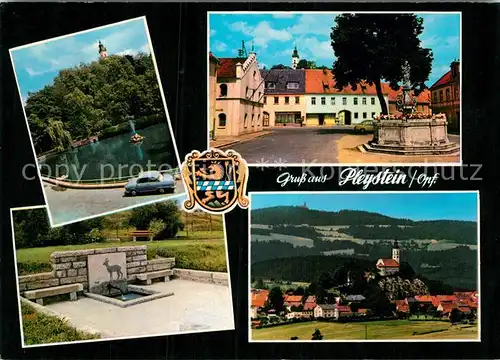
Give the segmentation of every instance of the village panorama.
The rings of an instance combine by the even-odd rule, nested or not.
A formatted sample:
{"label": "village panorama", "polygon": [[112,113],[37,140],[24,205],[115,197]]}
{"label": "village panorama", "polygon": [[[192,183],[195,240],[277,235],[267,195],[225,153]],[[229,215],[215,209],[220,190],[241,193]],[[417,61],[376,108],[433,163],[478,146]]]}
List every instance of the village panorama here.
{"label": "village panorama", "polygon": [[[425,341],[479,341],[479,318],[477,193],[384,193],[365,192],[361,193],[302,194],[252,194],[250,249],[251,255],[249,316],[251,324],[250,341],[314,340],[351,341],[392,340]],[[465,213],[461,216],[451,208],[458,207]]]}

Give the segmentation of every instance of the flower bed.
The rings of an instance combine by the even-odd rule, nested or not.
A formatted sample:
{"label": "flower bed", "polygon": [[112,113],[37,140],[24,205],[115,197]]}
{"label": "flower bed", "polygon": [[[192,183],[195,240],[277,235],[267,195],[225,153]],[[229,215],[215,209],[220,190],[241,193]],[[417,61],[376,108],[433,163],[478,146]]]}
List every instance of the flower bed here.
{"label": "flower bed", "polygon": [[376,116],[374,119],[378,121],[383,120],[417,120],[422,119],[422,120],[426,119],[435,120],[446,120],[446,116],[444,113],[434,114],[412,113],[414,114],[409,114],[405,116],[401,114],[393,115],[384,115]]}

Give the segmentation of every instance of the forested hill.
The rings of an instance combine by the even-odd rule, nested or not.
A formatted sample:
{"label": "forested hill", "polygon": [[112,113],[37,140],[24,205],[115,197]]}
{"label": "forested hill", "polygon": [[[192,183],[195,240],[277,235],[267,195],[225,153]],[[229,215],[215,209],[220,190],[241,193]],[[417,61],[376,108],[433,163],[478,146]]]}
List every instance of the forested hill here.
{"label": "forested hill", "polygon": [[407,219],[394,218],[377,213],[353,210],[343,210],[335,212],[316,210],[295,206],[279,206],[252,210],[252,224],[277,225],[298,225],[307,224],[311,226],[334,226],[347,225],[360,226],[373,225],[414,226],[434,228],[441,226],[449,228],[455,226],[475,227],[476,223],[472,221],[439,220],[425,221],[415,221]]}
{"label": "forested hill", "polygon": [[137,124],[164,121],[164,112],[158,83],[151,56],[146,54],[118,56],[113,55],[101,60],[63,70],[54,78],[53,83],[34,93],[29,93],[25,107],[30,129],[37,153],[53,149],[60,150],[68,148],[72,141],[87,138],[95,135],[104,136],[129,130],[129,120],[133,119]]}

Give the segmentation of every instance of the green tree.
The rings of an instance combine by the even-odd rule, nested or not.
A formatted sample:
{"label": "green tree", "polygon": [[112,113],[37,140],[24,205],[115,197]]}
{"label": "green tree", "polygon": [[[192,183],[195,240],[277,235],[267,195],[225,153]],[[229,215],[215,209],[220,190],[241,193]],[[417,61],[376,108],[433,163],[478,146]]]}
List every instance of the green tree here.
{"label": "green tree", "polygon": [[450,322],[453,324],[460,322],[463,318],[463,315],[461,311],[456,308],[453,308],[450,314]]}
{"label": "green tree", "polygon": [[275,65],[271,67],[271,70],[276,69],[291,69],[291,67],[283,65],[284,64],[277,64],[279,65]]}
{"label": "green tree", "polygon": [[111,229],[116,231],[116,236],[118,239],[119,235],[119,230],[123,229],[124,227],[128,226],[129,216],[130,218],[130,212],[120,212],[109,215],[108,215],[102,218],[103,222],[103,227],[107,229]]}
{"label": "green tree", "polygon": [[268,296],[268,300],[267,301],[270,307],[276,310],[277,314],[283,310],[284,306],[284,300],[282,291],[280,287],[273,287],[270,291]]}
{"label": "green tree", "polygon": [[152,219],[150,223],[148,229],[151,233],[151,239],[156,239],[159,234],[161,234],[164,230],[166,226],[164,221],[160,219]]}
{"label": "green tree", "polygon": [[258,278],[257,282],[256,280],[255,288],[258,289],[267,289],[267,288],[262,278]]}
{"label": "green tree", "polygon": [[313,332],[311,340],[321,340],[323,339],[323,335],[322,335],[320,330],[319,329],[315,329],[314,334]]}
{"label": "green tree", "polygon": [[309,61],[305,59],[301,59],[298,63],[296,68],[299,69],[316,69],[316,62],[314,61]]}
{"label": "green tree", "polygon": [[335,25],[331,34],[331,42],[336,58],[333,69],[336,85],[339,90],[348,85],[355,89],[365,80],[369,85],[375,85],[378,97],[383,114],[388,114],[387,104],[384,98],[381,84],[382,80],[388,81],[391,87],[395,90],[399,88],[398,82],[402,79],[402,67],[407,60],[411,67],[411,79],[412,87],[417,93],[425,88],[424,82],[428,80],[432,65],[433,55],[430,49],[422,48],[419,37],[423,31],[423,19],[413,14],[344,14],[336,16]]}
{"label": "green tree", "polygon": [[177,202],[173,201],[168,201],[166,202],[158,203],[133,209],[129,220],[129,224],[136,227],[139,230],[148,230],[152,220],[162,220],[166,227],[156,236],[165,239],[173,238],[182,227],[183,225],[180,217],[181,215]]}

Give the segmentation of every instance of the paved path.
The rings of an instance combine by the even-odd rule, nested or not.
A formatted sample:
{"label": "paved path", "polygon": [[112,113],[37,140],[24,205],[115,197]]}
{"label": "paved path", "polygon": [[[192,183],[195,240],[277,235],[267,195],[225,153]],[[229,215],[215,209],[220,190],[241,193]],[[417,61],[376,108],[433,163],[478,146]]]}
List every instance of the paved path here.
{"label": "paved path", "polygon": [[[158,194],[138,195],[135,197],[130,196],[124,197],[124,188],[110,189],[67,189],[55,186],[44,182],[44,188],[50,213],[53,221],[53,225],[74,221],[91,216],[122,209],[126,207],[162,200],[166,200],[174,196],[171,194]],[[176,199],[183,199],[181,195],[184,191],[183,181],[177,181],[177,186],[174,195]]]}
{"label": "paved path", "polygon": [[174,295],[131,306],[126,308],[122,308],[82,296],[75,302],[67,301],[59,302],[47,305],[48,308],[70,319],[71,323],[80,328],[91,328],[105,333],[106,337],[123,337],[165,335],[182,332],[228,330],[234,329],[234,318],[229,287],[176,279],[169,282],[160,282],[143,288],[161,292],[174,292]]}
{"label": "paved path", "polygon": [[239,152],[246,161],[250,164],[259,164],[264,163],[271,164],[284,163],[284,165],[291,163],[301,164],[316,163],[337,163],[337,152],[336,141],[342,138],[345,134],[349,134],[353,133],[350,127],[336,126],[331,127],[278,128],[274,128],[272,134],[257,138],[253,140],[231,146],[231,148]]}

